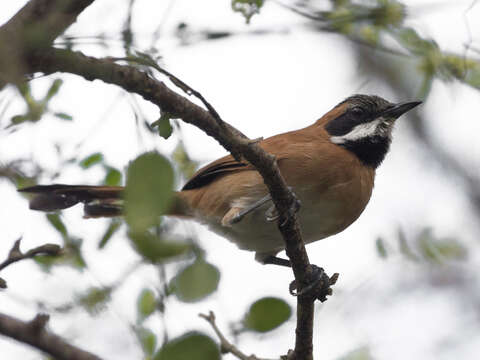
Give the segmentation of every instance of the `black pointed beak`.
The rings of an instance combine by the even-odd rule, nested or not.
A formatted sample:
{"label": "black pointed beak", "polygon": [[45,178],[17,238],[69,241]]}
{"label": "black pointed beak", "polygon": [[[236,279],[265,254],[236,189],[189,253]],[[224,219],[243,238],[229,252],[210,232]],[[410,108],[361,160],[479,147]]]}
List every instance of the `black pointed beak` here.
{"label": "black pointed beak", "polygon": [[405,113],[414,108],[422,103],[422,101],[414,101],[412,102],[407,102],[396,104],[386,110],[382,113],[382,116],[386,116],[397,119],[398,118]]}

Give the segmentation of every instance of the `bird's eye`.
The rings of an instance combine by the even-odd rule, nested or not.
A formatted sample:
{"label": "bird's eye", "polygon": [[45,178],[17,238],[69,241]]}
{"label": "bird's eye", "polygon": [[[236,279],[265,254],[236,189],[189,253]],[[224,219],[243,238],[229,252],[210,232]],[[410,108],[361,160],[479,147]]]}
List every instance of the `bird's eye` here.
{"label": "bird's eye", "polygon": [[360,116],[364,115],[364,110],[360,107],[357,106],[357,107],[352,108],[351,110],[352,114],[358,117],[362,117]]}

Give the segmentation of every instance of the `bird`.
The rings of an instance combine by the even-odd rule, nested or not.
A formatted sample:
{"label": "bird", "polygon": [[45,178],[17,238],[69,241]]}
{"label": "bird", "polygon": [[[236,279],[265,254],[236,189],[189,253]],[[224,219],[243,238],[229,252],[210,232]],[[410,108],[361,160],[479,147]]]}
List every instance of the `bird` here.
{"label": "bird", "polygon": [[[376,170],[383,161],[390,148],[394,124],[399,117],[419,105],[421,101],[393,103],[374,95],[356,94],[343,100],[310,126],[270,137],[259,141],[259,146],[275,157],[282,176],[301,204],[298,215],[304,241],[307,244],[338,234],[358,219],[370,200],[374,184]],[[199,169],[180,191],[174,193],[174,201],[165,215],[196,220],[208,226],[212,231],[233,242],[241,249],[255,252],[255,259],[264,264],[290,265],[288,260],[277,257],[278,253],[285,249],[285,244],[274,221],[277,217],[266,187],[261,176],[249,162],[243,159],[239,160],[227,155]],[[78,203],[84,203],[85,217],[112,217],[122,215],[121,202],[125,188],[119,186],[55,185],[38,185],[21,189],[18,191],[36,194],[30,201],[30,209],[45,211],[55,211],[68,208]]]}

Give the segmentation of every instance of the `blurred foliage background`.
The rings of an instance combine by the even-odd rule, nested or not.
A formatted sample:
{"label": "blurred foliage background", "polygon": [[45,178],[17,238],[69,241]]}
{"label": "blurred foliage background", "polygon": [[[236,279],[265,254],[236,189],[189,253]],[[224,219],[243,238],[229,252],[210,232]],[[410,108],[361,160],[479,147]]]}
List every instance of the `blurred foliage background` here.
{"label": "blurred foliage background", "polygon": [[[413,149],[403,170],[412,178],[410,190],[390,176],[389,190],[383,193],[386,203],[404,200],[403,210],[417,219],[395,222],[384,213],[368,218],[384,224],[391,232],[373,231],[361,247],[376,257],[375,275],[357,266],[346,283],[339,283],[337,293],[316,314],[315,346],[317,358],[349,360],[395,358],[473,359],[480,348],[479,326],[480,302],[477,247],[480,212],[480,149],[478,145],[478,92],[480,88],[480,46],[474,27],[479,17],[477,1],[458,2],[455,9],[446,2],[407,2],[388,0],[300,0],[296,1],[224,0],[202,5],[203,12],[190,16],[188,6],[175,14],[175,0],[155,7],[155,20],[145,21],[152,4],[138,0],[124,0],[106,20],[107,6],[90,9],[54,45],[99,56],[117,56],[165,81],[150,63],[177,70],[176,75],[207,96],[204,83],[191,82],[192,75],[175,63],[176,52],[187,52],[186,66],[199,73],[206,72],[191,54],[232,52],[238,41],[289,48],[291,42],[305,41],[303,45],[326,62],[314,64],[319,70],[329,65],[331,76],[321,83],[309,84],[311,93],[319,92],[317,116],[336,103],[326,99],[330,86],[344,79],[348,64],[355,64],[355,88],[395,99],[422,99],[427,110],[410,115],[401,125],[403,149]],[[195,144],[201,136],[166,114],[158,114],[135,96],[105,85],[99,90],[89,90],[93,85],[69,75],[35,76],[30,81],[6,88],[0,94],[0,189],[6,198],[2,219],[26,237],[24,246],[58,239],[66,251],[61,257],[36,256],[36,268],[17,265],[1,274],[10,287],[0,293],[14,314],[41,310],[53,314],[57,329],[73,341],[107,358],[180,359],[220,359],[220,353],[212,329],[190,314],[204,312],[213,305],[224,333],[246,352],[271,358],[286,352],[293,342],[292,300],[286,290],[290,275],[263,268],[243,258],[232,248],[222,249],[221,255],[201,238],[213,236],[193,224],[182,225],[161,217],[172,191],[192,175],[199,164],[219,156],[196,151]],[[68,214],[31,214],[14,190],[34,183],[81,182],[127,186],[128,207],[125,219],[81,222],[79,211]],[[316,67],[301,71],[302,61],[293,54],[288,67],[278,67],[273,78],[262,65],[251,65],[247,59],[260,56],[255,48],[240,55],[211,57],[208,61],[242,77],[255,70],[247,88],[227,79],[217,90],[235,99],[227,107],[216,93],[209,100],[224,114],[235,117],[235,102],[253,116],[258,110],[246,100],[258,82],[284,89],[302,108],[301,97],[288,83],[288,73],[308,81]],[[445,26],[463,26],[467,37],[456,47],[441,48],[442,39],[430,37],[422,22],[433,12],[450,13],[458,19]],[[448,122],[435,123],[435,115],[446,111],[434,90],[441,86],[452,93],[470,90],[471,107]],[[329,253],[362,264],[362,256],[339,236]],[[451,193],[422,198],[418,194],[431,186],[434,177],[444,178]],[[77,107],[93,107],[97,117],[86,131],[78,131],[72,126],[83,121]],[[442,215],[419,219],[414,207],[431,202],[428,211]],[[218,6],[232,14],[239,22],[216,21]],[[442,231],[442,220],[449,218],[462,220],[453,232]],[[5,258],[15,231],[11,230],[1,238]],[[91,324],[98,326],[99,341],[86,340]],[[42,270],[38,287],[25,283],[25,279]],[[261,271],[276,290],[263,291],[266,284],[254,276]],[[31,352],[8,345],[12,359]],[[204,75],[214,89],[221,75],[214,72]],[[473,127],[459,136],[453,129],[466,123]],[[125,118],[131,126],[124,129],[110,117]],[[322,42],[332,42],[336,52],[322,51]],[[312,260],[321,266],[332,261],[321,256]],[[348,263],[327,270],[348,272]],[[461,210],[452,204],[452,199],[463,199]],[[235,126],[249,134],[245,124],[233,122]],[[269,23],[269,17],[281,13],[284,17]],[[240,273],[242,284],[227,272]],[[360,231],[349,233],[351,237],[364,237]],[[347,98],[353,86],[341,90]],[[111,333],[110,324],[123,328]],[[9,8],[11,17],[19,4]],[[57,141],[47,137],[58,133]],[[275,57],[266,61],[275,66]],[[301,113],[295,107],[289,114]],[[434,174],[423,179],[423,172]]]}

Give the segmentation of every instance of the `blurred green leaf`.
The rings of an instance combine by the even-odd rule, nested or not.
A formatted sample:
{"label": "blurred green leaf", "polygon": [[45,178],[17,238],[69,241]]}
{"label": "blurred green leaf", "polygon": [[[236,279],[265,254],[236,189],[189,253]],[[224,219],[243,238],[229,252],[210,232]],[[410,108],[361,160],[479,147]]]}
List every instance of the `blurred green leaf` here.
{"label": "blurred green leaf", "polygon": [[272,330],[279,326],[290,318],[291,314],[291,307],[284,300],[273,297],[265,297],[252,304],[244,318],[244,325],[247,329],[259,332],[267,332]]}
{"label": "blurred green leaf", "polygon": [[451,76],[475,88],[480,89],[480,61],[476,59],[466,58],[468,57],[451,54],[447,54],[443,56],[444,61],[443,64],[446,71],[451,74]]}
{"label": "blurred green leaf", "polygon": [[387,258],[388,255],[384,240],[381,238],[377,238],[376,242],[376,246],[377,254],[382,258]]}
{"label": "blurred green leaf", "polygon": [[418,257],[413,251],[409,245],[407,241],[406,237],[404,233],[401,229],[398,229],[398,234],[399,248],[401,253],[408,259],[416,262],[420,260],[419,259]]}
{"label": "blurred green leaf", "polygon": [[63,80],[59,79],[55,79],[52,83],[50,87],[47,92],[46,97],[45,95],[44,101],[47,102],[57,94],[59,90],[63,83]]}
{"label": "blurred green leaf", "polygon": [[153,263],[156,263],[166,261],[172,258],[183,254],[191,248],[191,244],[186,242],[181,238],[176,239],[172,237],[164,239],[152,234],[148,232],[139,233],[129,232],[129,238],[131,239],[136,251],[147,260]]}
{"label": "blurred green leaf", "polygon": [[207,263],[203,260],[199,259],[192,264],[183,269],[172,281],[171,288],[179,300],[186,302],[194,302],[199,301],[211,294],[217,289],[220,278],[220,272],[214,265]]}
{"label": "blurred green leaf", "polygon": [[430,93],[434,78],[433,74],[425,74],[419,91],[417,95],[418,98],[422,99],[426,99]]}
{"label": "blurred green leaf", "polygon": [[33,258],[33,259],[36,264],[44,271],[48,273],[54,265],[58,263],[58,258],[60,257],[48,255],[38,255]]}
{"label": "blurred green leaf", "polygon": [[183,142],[179,142],[174,151],[173,152],[172,157],[175,162],[178,166],[180,171],[185,178],[188,179],[192,177],[198,165],[195,161],[191,160],[184,146]]}
{"label": "blurred green leaf", "polygon": [[150,356],[148,357],[153,356],[154,353],[157,345],[157,338],[155,334],[149,329],[147,328],[141,327],[134,330],[142,346],[145,355]]}
{"label": "blurred green leaf", "polygon": [[438,45],[432,40],[426,40],[421,37],[414,29],[409,27],[405,27],[393,32],[392,33],[399,43],[405,48],[414,54],[419,55],[424,55],[431,51],[438,52]]}
{"label": "blurred green leaf", "polygon": [[388,28],[400,26],[403,22],[406,16],[406,12],[405,5],[397,1],[387,0],[377,0],[377,6],[372,9],[372,16],[374,20],[374,25]]}
{"label": "blurred green leaf", "polygon": [[466,248],[459,242],[456,239],[450,238],[439,239],[434,237],[433,232],[431,228],[425,228],[419,235],[416,240],[421,254],[425,260],[438,264],[442,264],[450,260],[462,260],[466,259],[468,253]]}
{"label": "blurred green leaf", "polygon": [[138,320],[142,321],[151,315],[155,311],[157,303],[154,292],[149,289],[143,289],[139,295],[137,302],[137,308]]}
{"label": "blurred green leaf", "polygon": [[18,174],[19,175],[15,178],[15,182],[16,186],[18,189],[26,187],[35,185],[36,183],[36,182],[35,178],[25,177]]}
{"label": "blurred green leaf", "polygon": [[19,92],[22,96],[27,102],[31,100],[32,99],[31,94],[31,92],[30,83],[26,81],[25,82],[19,83],[17,84],[17,88]]}
{"label": "blurred green leaf", "polygon": [[379,41],[380,32],[378,28],[376,26],[370,25],[365,25],[360,27],[358,33],[361,39],[365,41],[367,43],[373,46],[377,45]]}
{"label": "blurred green leaf", "polygon": [[111,238],[118,230],[121,227],[122,223],[121,221],[114,219],[112,219],[107,228],[98,245],[98,249],[103,249]]}
{"label": "blurred green leaf", "polygon": [[86,263],[83,257],[81,249],[82,243],[82,239],[69,236],[63,237],[63,246],[62,251],[60,256],[40,255],[34,257],[35,263],[40,266],[43,271],[50,272],[52,265],[63,265],[70,266],[77,270],[82,270],[86,267]]}
{"label": "blurred green leaf", "polygon": [[79,164],[82,168],[86,169],[96,164],[103,162],[104,158],[102,153],[97,152],[88,156],[79,162]]}
{"label": "blurred green leaf", "polygon": [[189,332],[165,344],[155,355],[154,360],[220,360],[220,352],[216,343],[209,337],[201,333],[195,332]]}
{"label": "blurred green leaf", "polygon": [[11,125],[17,125],[24,122],[29,120],[28,116],[24,115],[16,115],[11,118]]}
{"label": "blurred green leaf", "polygon": [[65,259],[64,264],[72,266],[78,270],[82,270],[86,267],[86,263],[83,257],[82,253],[81,248],[83,241],[79,238],[72,238],[71,236],[65,241],[64,250],[65,256],[62,258]]}
{"label": "blurred green leaf", "polygon": [[127,181],[125,193],[125,203],[126,221],[130,227],[135,232],[142,232],[154,225],[158,224],[160,216],[164,214],[168,208],[172,197],[173,191],[174,174],[171,166],[167,159],[155,152],[150,152],[140,156],[131,163],[128,169],[127,176]]}
{"label": "blurred green leaf", "polygon": [[109,287],[91,287],[83,294],[78,294],[76,297],[76,302],[92,315],[96,315],[105,310],[107,304],[111,299],[111,295],[112,289]]}
{"label": "blurred green leaf", "polygon": [[253,15],[258,14],[264,3],[264,0],[232,0],[231,5],[233,11],[241,13],[244,17],[247,24],[249,24],[251,19]]}
{"label": "blurred green leaf", "polygon": [[122,173],[118,170],[112,167],[108,166],[109,167],[106,167],[107,172],[104,181],[105,184],[111,186],[117,186],[121,185],[122,177]]}
{"label": "blurred green leaf", "polygon": [[67,229],[60,217],[61,216],[57,213],[50,213],[45,215],[49,223],[61,234],[64,239],[68,238],[68,234]]}
{"label": "blurred green leaf", "polygon": [[159,135],[165,139],[168,139],[171,135],[173,131],[173,128],[170,122],[171,117],[172,118],[170,114],[166,112],[163,112],[158,120],[151,124],[152,129],[153,128],[157,128]]}
{"label": "blurred green leaf", "polygon": [[56,112],[55,111],[54,116],[60,119],[69,121],[73,120],[73,117],[70,115],[66,113],[60,112]]}

